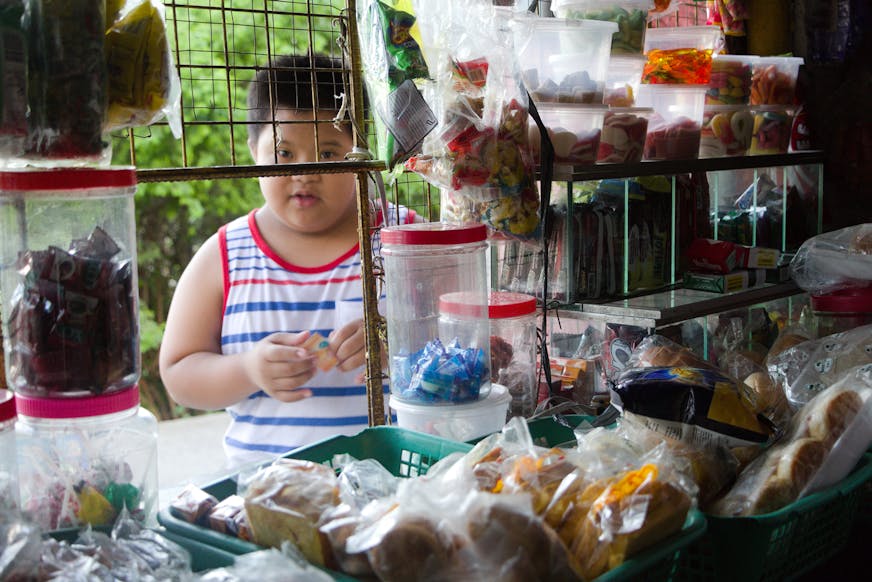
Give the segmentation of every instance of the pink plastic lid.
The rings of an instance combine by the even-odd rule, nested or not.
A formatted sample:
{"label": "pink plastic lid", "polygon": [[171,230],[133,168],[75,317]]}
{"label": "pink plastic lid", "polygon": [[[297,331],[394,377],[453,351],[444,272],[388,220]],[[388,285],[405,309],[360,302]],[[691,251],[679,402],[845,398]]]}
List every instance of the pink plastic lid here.
{"label": "pink plastic lid", "polygon": [[499,319],[517,317],[535,313],[536,309],[536,298],[530,295],[513,292],[505,292],[495,291],[490,293],[488,303],[489,319]]}
{"label": "pink plastic lid", "polygon": [[465,225],[454,225],[438,222],[431,222],[388,227],[381,229],[381,239],[384,244],[409,245],[451,245],[480,242],[486,240],[486,228],[483,224]]}
{"label": "pink plastic lid", "polygon": [[13,171],[0,172],[0,190],[15,191],[66,190],[96,188],[119,188],[135,186],[137,182],[135,169],[131,167],[117,167],[113,168],[63,168],[39,170]]}
{"label": "pink plastic lid", "polygon": [[39,418],[66,419],[98,416],[120,412],[138,406],[140,401],[138,385],[130,387],[110,394],[90,397],[61,399],[53,398],[38,398],[27,396],[17,395],[15,399],[18,413],[24,416]]}
{"label": "pink plastic lid", "polygon": [[487,317],[486,306],[479,301],[480,295],[473,292],[454,292],[441,295],[439,299],[438,306],[439,312],[444,314],[457,315],[472,318],[479,318],[483,319]]}
{"label": "pink plastic lid", "polygon": [[0,423],[14,419],[16,416],[16,405],[14,396],[11,391],[3,389],[4,390],[0,390]]}
{"label": "pink plastic lid", "polygon": [[824,295],[811,295],[811,303],[812,309],[816,312],[849,313],[872,313],[872,287],[838,291]]}

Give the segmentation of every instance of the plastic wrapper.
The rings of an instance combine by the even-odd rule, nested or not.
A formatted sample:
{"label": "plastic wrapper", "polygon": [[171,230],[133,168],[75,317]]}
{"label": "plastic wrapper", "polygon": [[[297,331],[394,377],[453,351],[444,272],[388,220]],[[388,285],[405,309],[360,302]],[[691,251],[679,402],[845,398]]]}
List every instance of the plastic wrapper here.
{"label": "plastic wrapper", "polygon": [[655,334],[644,338],[633,350],[627,364],[627,368],[662,367],[683,367],[702,368],[714,370],[717,368],[695,354],[689,349],[663,336]]}
{"label": "plastic wrapper", "polygon": [[256,544],[271,547],[280,547],[283,541],[293,541],[297,548],[310,562],[323,566],[331,560],[329,543],[320,536],[317,526],[323,512],[339,504],[339,492],[336,474],[332,468],[314,462],[280,458],[246,479],[240,490],[245,502],[245,510]]}
{"label": "plastic wrapper", "polygon": [[869,286],[872,282],[872,224],[867,223],[852,226],[811,237],[802,244],[791,262],[792,277],[801,288],[812,294],[825,294],[840,290]]}
{"label": "plastic wrapper", "polygon": [[847,331],[800,343],[782,352],[777,356],[768,360],[768,368],[770,375],[782,384],[791,406],[796,409],[808,402],[818,394],[834,384],[853,367],[872,363],[872,325],[866,325]]}
{"label": "plastic wrapper", "polygon": [[108,75],[108,111],[103,131],[150,125],[165,116],[174,135],[181,137],[181,84],[173,62],[167,35],[163,3],[156,0],[128,0],[125,6],[113,14],[107,14],[107,29],[105,37],[105,46]]}
{"label": "plastic wrapper", "polygon": [[185,549],[155,531],[143,528],[123,513],[110,534],[83,529],[73,541],[51,537],[42,538],[39,529],[24,516],[12,513],[0,515],[0,578],[7,582],[38,582],[52,580],[147,580],[186,581],[192,578],[190,554]]}
{"label": "plastic wrapper", "polygon": [[275,549],[248,553],[236,557],[234,565],[212,570],[197,578],[200,582],[328,582],[334,579],[331,575],[293,557],[282,551]]}
{"label": "plastic wrapper", "polygon": [[770,438],[770,431],[758,418],[734,380],[714,371],[695,368],[673,367],[627,369],[617,380],[612,388],[612,404],[621,410],[622,414],[653,430],[680,441],[702,444],[720,444],[731,447],[764,443]]}
{"label": "plastic wrapper", "polygon": [[422,175],[426,180],[442,189],[441,221],[455,224],[482,223],[488,226],[490,237],[523,240],[533,239],[539,232],[539,205],[532,152],[528,140],[528,118],[527,99],[512,54],[512,37],[505,19],[497,16],[491,2],[451,0],[439,3],[415,2],[423,43],[434,81],[425,96],[439,119],[439,126],[424,139],[421,155],[412,156],[406,163],[406,168]]}
{"label": "plastic wrapper", "polygon": [[16,266],[23,279],[11,297],[8,330],[9,376],[20,380],[13,388],[37,397],[79,396],[84,393],[97,395],[129,387],[138,379],[138,324],[134,286],[135,274],[130,260],[118,260],[119,247],[105,231],[98,227],[87,238],[73,240],[66,250],[57,247],[21,252]]}
{"label": "plastic wrapper", "polygon": [[377,130],[381,157],[387,161],[390,167],[420,150],[420,143],[426,133],[433,129],[435,119],[423,99],[410,99],[406,97],[420,98],[420,92],[415,83],[429,78],[429,70],[420,46],[420,35],[411,0],[367,0],[358,6],[357,14],[364,76],[370,100],[376,113]]}
{"label": "plastic wrapper", "polygon": [[209,528],[216,531],[230,535],[238,536],[238,526],[237,517],[240,512],[244,512],[244,499],[238,495],[232,495],[219,502],[208,512],[206,522]]}
{"label": "plastic wrapper", "polygon": [[785,438],[752,462],[740,475],[736,485],[711,509],[714,514],[729,516],[742,516],[764,514],[780,509],[813,492],[836,483],[847,475],[872,442],[872,371],[868,365],[851,369],[841,381],[813,398],[798,411]]}
{"label": "plastic wrapper", "polygon": [[189,523],[196,524],[204,524],[208,518],[211,521],[210,515],[213,511],[218,503],[217,498],[192,484],[187,484],[170,503],[170,510],[173,515]]}

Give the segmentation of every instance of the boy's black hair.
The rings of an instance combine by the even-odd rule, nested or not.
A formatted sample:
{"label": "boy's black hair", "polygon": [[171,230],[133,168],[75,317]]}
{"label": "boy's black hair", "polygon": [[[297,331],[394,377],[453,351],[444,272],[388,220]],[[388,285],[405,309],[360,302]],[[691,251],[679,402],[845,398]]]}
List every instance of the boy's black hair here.
{"label": "boy's black hair", "polygon": [[[262,129],[274,121],[274,110],[280,108],[309,111],[316,108],[320,111],[338,111],[342,105],[341,93],[347,93],[344,87],[342,62],[338,59],[320,55],[286,55],[275,58],[268,67],[259,69],[249,87],[247,101],[248,110],[247,115],[249,139],[256,141]],[[313,105],[313,79],[315,85]]]}

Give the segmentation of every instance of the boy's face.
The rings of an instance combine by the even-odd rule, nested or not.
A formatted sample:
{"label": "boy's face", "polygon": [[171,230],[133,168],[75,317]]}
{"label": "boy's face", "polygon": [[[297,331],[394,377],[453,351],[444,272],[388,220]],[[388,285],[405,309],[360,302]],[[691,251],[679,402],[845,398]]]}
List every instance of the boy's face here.
{"label": "boy's face", "polygon": [[[330,231],[353,220],[356,225],[357,209],[355,183],[355,175],[351,173],[337,174],[316,174],[292,176],[263,177],[259,179],[262,193],[270,211],[291,230],[306,234],[319,234]],[[269,124],[263,127],[256,142],[249,141],[249,147],[256,164],[293,163],[306,163],[344,160],[345,154],[353,149],[353,141],[349,132],[337,130],[330,124],[318,124],[319,152],[321,157],[316,157],[315,132],[311,112],[279,109],[276,114],[277,121],[304,121],[309,123],[277,125],[275,134]],[[319,119],[332,119],[333,115],[329,112],[319,113]]]}

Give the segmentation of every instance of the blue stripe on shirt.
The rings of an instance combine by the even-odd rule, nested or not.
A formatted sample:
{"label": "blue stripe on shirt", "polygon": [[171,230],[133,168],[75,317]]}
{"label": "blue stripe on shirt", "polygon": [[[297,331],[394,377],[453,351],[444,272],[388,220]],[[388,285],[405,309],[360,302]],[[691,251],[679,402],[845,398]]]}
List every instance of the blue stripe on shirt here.
{"label": "blue stripe on shirt", "polygon": [[[306,388],[312,391],[314,397],[331,397],[358,396],[366,394],[366,386],[339,387],[328,387]],[[271,398],[265,391],[260,390],[246,397],[249,399],[266,398]],[[389,385],[385,384],[383,388],[383,394],[390,394]]]}
{"label": "blue stripe on shirt", "polygon": [[297,312],[304,311],[335,310],[336,306],[334,301],[308,302],[266,301],[249,301],[228,305],[225,311],[225,315],[229,315],[239,313],[269,311],[293,311]]}
{"label": "blue stripe on shirt", "polygon": [[[225,346],[236,343],[247,342],[247,341],[256,342],[274,333],[299,333],[300,330],[272,330],[274,331],[256,332],[248,332],[236,334],[231,334],[221,337],[221,345]],[[311,330],[313,334],[318,333],[326,338],[334,330],[330,328],[328,329],[321,329]]]}
{"label": "blue stripe on shirt", "polygon": [[249,451],[258,451],[278,454],[287,453],[299,447],[297,446],[289,447],[281,445],[254,444],[246,443],[225,436],[223,441],[227,444],[236,448]]}
{"label": "blue stripe on shirt", "polygon": [[[257,265],[237,266],[239,265],[229,268],[229,272],[236,274],[247,271],[257,272],[258,271],[277,271],[288,272],[284,267],[273,265]],[[334,266],[333,269],[341,269],[346,270],[359,268],[361,265],[361,261],[355,261]],[[234,261],[244,259],[251,260],[256,257],[244,256],[234,257]]]}
{"label": "blue stripe on shirt", "polygon": [[364,425],[368,424],[368,416],[356,416],[329,418],[321,418],[317,417],[311,418],[289,417],[261,417],[250,415],[240,415],[230,410],[230,415],[235,422],[250,424],[260,426],[301,426],[324,427],[331,427],[362,424]]}

